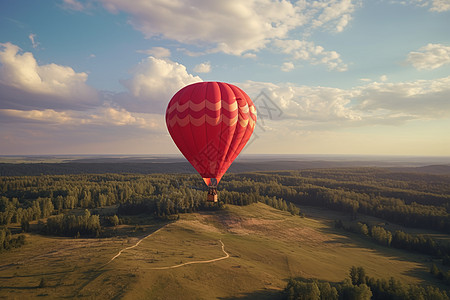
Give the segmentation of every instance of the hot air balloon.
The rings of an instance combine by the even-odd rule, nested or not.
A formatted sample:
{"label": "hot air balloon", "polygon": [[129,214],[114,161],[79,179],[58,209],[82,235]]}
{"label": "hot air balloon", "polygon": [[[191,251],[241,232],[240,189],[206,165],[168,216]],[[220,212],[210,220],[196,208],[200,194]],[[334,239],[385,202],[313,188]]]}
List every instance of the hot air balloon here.
{"label": "hot air balloon", "polygon": [[217,185],[226,171],[247,143],[255,127],[257,115],[255,106],[249,96],[237,86],[221,82],[198,82],[184,87],[173,96],[168,105],[166,112],[166,125],[173,140],[181,152],[202,177],[204,181],[209,188],[207,201],[217,202]]}

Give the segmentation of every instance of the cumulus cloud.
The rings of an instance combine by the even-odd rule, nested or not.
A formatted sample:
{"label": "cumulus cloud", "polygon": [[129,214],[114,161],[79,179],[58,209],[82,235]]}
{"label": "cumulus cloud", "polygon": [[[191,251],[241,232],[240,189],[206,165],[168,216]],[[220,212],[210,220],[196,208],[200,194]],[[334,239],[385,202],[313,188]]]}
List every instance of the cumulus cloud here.
{"label": "cumulus cloud", "polygon": [[[269,116],[265,118],[264,122],[278,120],[278,121],[297,120],[299,125],[307,123],[327,123],[334,127],[337,122],[343,122],[361,119],[361,113],[350,108],[349,105],[355,91],[335,88],[323,87],[299,86],[292,84],[275,84],[252,82],[250,81],[240,85],[251,95],[258,110],[258,118],[262,115]],[[279,118],[272,117],[278,108],[283,113],[278,113]],[[272,114],[269,114],[269,110],[272,110]],[[266,99],[260,96],[265,95]],[[263,90],[263,94],[258,93]]]}
{"label": "cumulus cloud", "polygon": [[74,118],[68,112],[62,111],[64,112],[59,112],[52,109],[36,110],[27,110],[5,109],[0,109],[0,115],[3,115],[5,117],[13,117],[28,120],[39,121],[44,122],[50,124],[57,124],[59,125],[64,124],[74,124]]}
{"label": "cumulus cloud", "polygon": [[450,103],[448,100],[450,96],[450,77],[431,80],[420,80],[408,82],[392,83],[385,82],[381,83],[374,82],[355,90],[356,94],[357,103],[354,108],[371,115],[386,115],[407,117],[409,119],[431,119],[442,118],[450,116]]}
{"label": "cumulus cloud", "polygon": [[147,38],[162,37],[187,44],[191,44],[205,48],[209,52],[216,52],[220,51],[228,54],[241,55],[247,51],[257,51],[266,47],[272,40],[286,38],[290,31],[297,28],[321,28],[341,32],[347,25],[356,6],[349,0],[299,1],[293,3],[289,1],[261,0],[242,1],[238,0],[224,1],[200,1],[194,0],[170,2],[158,0],[140,0],[136,1],[116,0],[101,0],[104,6],[113,13],[123,11],[129,14],[132,26],[143,33]]}
{"label": "cumulus cloud", "polygon": [[160,59],[153,57],[146,58],[131,71],[131,78],[122,82],[129,90],[121,93],[99,92],[86,84],[87,74],[75,72],[71,67],[54,64],[39,64],[31,52],[23,52],[19,47],[10,43],[0,44],[0,139],[5,142],[0,147],[3,153],[14,151],[9,149],[33,149],[34,153],[44,153],[50,149],[60,153],[105,153],[105,149],[112,149],[129,153],[159,151],[173,147],[168,138],[163,113],[168,101],[179,88],[194,82],[201,81],[200,77],[189,74],[184,66],[168,59]]}
{"label": "cumulus cloud", "polygon": [[87,154],[98,153],[107,154],[128,153],[126,154],[157,152],[162,153],[164,149],[171,149],[173,143],[166,137],[167,133],[163,115],[158,114],[131,113],[121,108],[107,105],[85,111],[58,111],[50,109],[38,110],[28,110],[0,109],[0,140],[4,141],[0,145],[0,153],[28,154],[73,153]]}
{"label": "cumulus cloud", "polygon": [[281,70],[285,72],[289,72],[294,69],[294,64],[291,62],[284,62],[282,66],[281,65]]}
{"label": "cumulus cloud", "polygon": [[17,46],[10,43],[0,43],[0,89],[2,96],[0,99],[0,107],[41,107],[45,108],[66,107],[76,107],[81,108],[98,104],[97,92],[86,84],[87,74],[83,72],[77,73],[70,67],[53,64],[39,65],[31,52],[20,53],[21,49]]}
{"label": "cumulus cloud", "polygon": [[206,63],[202,63],[195,66],[193,70],[198,73],[209,73],[211,70],[211,66],[210,62],[204,62]]}
{"label": "cumulus cloud", "polygon": [[438,68],[446,64],[450,64],[450,47],[439,44],[431,44],[431,43],[427,45],[414,52],[410,52],[407,57],[407,62],[413,65],[416,69],[421,70],[430,70]]}
{"label": "cumulus cloud", "polygon": [[[315,130],[330,129],[344,126],[361,126],[377,124],[384,125],[398,125],[409,120],[450,118],[450,77],[433,80],[422,80],[396,83],[382,82],[372,82],[349,89],[343,89],[326,87],[298,86],[291,84],[277,84],[248,81],[239,85],[251,96],[258,110],[258,117],[263,116],[263,122],[265,126],[277,128],[279,122],[293,125],[299,129]],[[270,117],[279,109],[282,113],[280,118]],[[261,98],[261,90],[267,99]],[[268,113],[272,109],[272,115]]]}
{"label": "cumulus cloud", "polygon": [[342,60],[339,54],[335,51],[327,51],[321,46],[317,45],[313,42],[302,40],[289,40],[275,40],[274,45],[278,48],[284,53],[291,55],[293,59],[298,60],[302,60],[307,61],[315,65],[322,64],[327,66],[329,70],[345,71],[349,68]]}
{"label": "cumulus cloud", "polygon": [[337,32],[342,32],[348,24],[351,19],[351,15],[355,9],[355,4],[350,0],[345,0],[343,1],[313,1],[311,4],[311,10],[315,10],[319,11],[316,18],[312,20],[313,28],[322,27],[326,27]]}
{"label": "cumulus cloud", "polygon": [[11,122],[12,118],[22,122],[24,121],[33,122],[50,125],[57,125],[67,129],[65,126],[76,127],[96,125],[102,127],[107,126],[131,127],[149,130],[163,130],[163,116],[155,114],[133,113],[129,112],[122,108],[108,106],[107,104],[103,106],[83,112],[70,110],[62,111],[57,111],[52,109],[34,110],[0,109],[0,114],[4,118],[9,118],[8,122]]}
{"label": "cumulus cloud", "polygon": [[118,99],[119,103],[129,109],[147,112],[156,112],[163,113],[166,105],[173,95],[181,88],[192,83],[202,81],[200,77],[189,74],[184,65],[168,60],[163,60],[150,56],[139,63],[131,72],[132,76],[130,79],[121,81],[125,87],[127,87],[134,99],[129,99],[124,94],[122,99]]}
{"label": "cumulus cloud", "polygon": [[145,50],[138,50],[137,52],[152,56],[156,58],[166,58],[171,56],[171,52],[169,49],[162,47],[152,47],[152,48]]}

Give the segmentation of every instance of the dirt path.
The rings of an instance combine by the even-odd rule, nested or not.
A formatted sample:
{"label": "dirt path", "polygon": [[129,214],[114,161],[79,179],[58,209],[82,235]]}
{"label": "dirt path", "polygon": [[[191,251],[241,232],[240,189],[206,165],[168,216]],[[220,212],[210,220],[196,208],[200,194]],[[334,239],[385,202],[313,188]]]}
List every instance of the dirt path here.
{"label": "dirt path", "polygon": [[230,257],[230,255],[226,252],[224,248],[225,246],[221,240],[219,240],[222,246],[222,251],[224,252],[225,256],[209,260],[201,261],[193,261],[180,264],[166,267],[160,267],[150,268],[148,269],[155,270],[163,270],[176,268],[181,267],[187,265],[193,264],[210,263],[226,259]]}
{"label": "dirt path", "polygon": [[136,247],[145,239],[155,234],[164,228],[166,226],[164,226],[146,236],[139,240],[135,245],[127,247],[121,250],[105,264],[101,267],[103,267],[107,265],[113,261],[115,259],[121,255],[124,251],[132,249]]}
{"label": "dirt path", "polygon": [[[225,255],[225,256],[209,260],[199,261],[193,261],[180,264],[171,266],[150,268],[148,269],[155,270],[163,270],[176,268],[181,267],[186,265],[195,264],[210,263],[226,259],[230,257],[229,253],[226,252],[224,248],[225,246],[221,239],[219,241],[222,246],[222,250]],[[132,249],[136,247],[145,239],[155,234],[164,228],[165,227],[163,227],[159,229],[146,236],[141,239],[134,245],[125,248],[121,250],[105,264],[102,267],[106,266],[122,254],[124,251]]]}

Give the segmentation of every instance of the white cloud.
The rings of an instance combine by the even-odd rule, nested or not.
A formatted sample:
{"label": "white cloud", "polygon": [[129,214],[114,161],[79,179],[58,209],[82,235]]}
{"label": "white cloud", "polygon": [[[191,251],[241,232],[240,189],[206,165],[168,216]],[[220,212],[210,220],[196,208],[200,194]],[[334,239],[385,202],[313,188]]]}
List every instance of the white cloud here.
{"label": "white cloud", "polygon": [[75,111],[71,110],[59,111],[50,109],[34,110],[0,109],[0,138],[3,142],[0,146],[0,153],[29,154],[75,153],[88,154],[97,153],[101,154],[134,153],[167,153],[168,149],[176,148],[167,136],[167,131],[164,120],[164,115],[156,114],[133,113],[127,111],[122,108],[105,105],[100,107],[83,111]]}
{"label": "white cloud", "polygon": [[18,118],[30,120],[44,122],[50,124],[59,124],[57,125],[66,124],[74,124],[74,118],[67,112],[59,112],[52,109],[36,110],[27,110],[5,109],[0,109],[0,114],[4,116],[8,116]]}
{"label": "white cloud", "polygon": [[252,58],[252,59],[257,57],[258,56],[254,53],[249,52],[244,54],[243,53],[242,57],[247,58]]}
{"label": "white cloud", "polygon": [[430,70],[438,68],[446,64],[450,64],[450,47],[439,44],[429,44],[423,47],[422,47],[416,52],[410,52],[407,57],[407,62],[413,65],[416,69],[421,70]]}
{"label": "white cloud", "polygon": [[189,74],[184,65],[168,60],[163,60],[150,56],[139,63],[132,71],[132,78],[122,81],[122,82],[129,90],[135,99],[123,99],[122,105],[133,110],[138,109],[145,112],[158,112],[163,113],[165,107],[170,99],[178,90],[187,85],[196,82],[203,81],[200,77]]}
{"label": "white cloud", "polygon": [[193,70],[198,73],[209,73],[211,70],[211,66],[210,62],[204,62],[206,63],[202,63],[195,66]]}
{"label": "white cloud", "polygon": [[[279,129],[287,124],[296,130],[319,130],[350,126],[362,126],[378,124],[383,125],[397,125],[410,120],[424,120],[450,118],[450,77],[433,80],[422,80],[396,83],[382,82],[372,82],[349,89],[343,89],[326,87],[298,86],[291,84],[279,84],[256,82],[249,81],[238,85],[244,89],[252,98],[258,110],[258,116],[262,125]],[[269,100],[264,101],[259,96],[262,90]],[[277,109],[281,110],[282,114],[277,114]],[[277,119],[273,115],[281,115]],[[285,125],[276,125],[281,122]]]}
{"label": "white cloud", "polygon": [[87,73],[77,73],[70,67],[55,64],[39,65],[31,52],[26,52],[21,55],[19,47],[10,43],[0,44],[0,90],[3,96],[0,100],[0,106],[4,106],[5,103],[23,106],[54,108],[54,106],[65,106],[82,107],[97,104],[98,102],[97,92],[86,84],[87,77]]}
{"label": "white cloud", "polygon": [[448,0],[433,0],[431,4],[431,6],[430,10],[432,11],[441,12],[450,11],[450,1]]}
{"label": "white cloud", "polygon": [[164,127],[162,122],[163,118],[162,115],[152,114],[133,113],[129,112],[122,108],[118,108],[110,107],[106,106],[99,109],[96,114],[89,115],[93,123],[97,123],[100,125],[109,124],[117,126],[135,126],[140,128],[149,129],[161,129]]}
{"label": "white cloud", "polygon": [[323,47],[314,44],[314,42],[307,41],[293,40],[277,40],[273,43],[277,48],[281,49],[282,52],[291,55],[293,59],[307,61],[314,65],[323,64],[327,66],[329,70],[344,71],[348,69],[347,65],[342,61],[339,54],[335,51],[325,51]]}
{"label": "white cloud", "polygon": [[291,62],[284,62],[282,66],[281,65],[281,70],[285,72],[289,72],[294,69],[294,64]]}
{"label": "white cloud", "polygon": [[411,4],[414,5],[421,7],[428,7],[430,11],[437,12],[441,12],[450,11],[450,1],[448,0],[409,0],[405,1],[400,1],[400,3],[407,5]]}
{"label": "white cloud", "polygon": [[113,126],[137,128],[148,130],[152,130],[163,131],[163,115],[157,114],[131,113],[122,108],[117,108],[106,105],[85,111],[75,111],[71,110],[61,111],[57,111],[52,109],[34,110],[0,109],[0,114],[5,118],[9,117],[8,123],[14,118],[16,122],[25,120],[50,125],[57,125],[61,128],[76,127],[92,127],[92,125],[99,127],[106,127]]}
{"label": "white cloud", "polygon": [[[313,123],[325,123],[335,127],[335,123],[357,120],[361,119],[361,113],[357,111],[352,110],[349,105],[355,91],[335,88],[303,86],[297,86],[293,84],[282,84],[278,85],[270,83],[262,83],[249,81],[240,85],[252,98],[258,110],[258,119],[264,118],[263,123],[274,121],[287,121],[292,122],[296,120],[300,126]],[[259,95],[261,90],[271,100],[266,100]],[[280,117],[274,118],[275,114]],[[278,109],[282,113],[277,113]]]}
{"label": "white cloud", "polygon": [[33,49],[34,48],[36,48],[40,45],[39,44],[35,39],[36,38],[36,34],[30,33],[29,36],[28,36],[32,44]]}
{"label": "white cloud", "polygon": [[322,28],[339,32],[343,30],[347,25],[355,8],[354,4],[349,0],[299,1],[293,3],[285,0],[278,1],[272,0],[256,0],[242,1],[238,0],[222,1],[203,1],[193,0],[169,2],[160,0],[137,0],[132,2],[125,0],[101,0],[106,9],[114,13],[123,11],[129,14],[131,24],[148,38],[161,37],[187,44],[192,44],[205,49],[209,52],[216,52],[220,51],[229,54],[240,55],[249,50],[257,51],[264,48],[275,39],[287,38],[289,32],[294,29],[301,28],[307,30],[311,28]]}
{"label": "white cloud", "polygon": [[450,97],[450,77],[431,80],[420,80],[408,82],[392,83],[385,82],[381,83],[374,82],[356,89],[355,88],[357,103],[354,108],[364,112],[372,116],[377,116],[381,115],[394,117],[397,116],[409,119],[436,119],[450,116],[450,103],[448,100]]}
{"label": "white cloud", "polygon": [[85,8],[85,6],[80,2],[76,0],[63,0],[63,7],[67,9],[78,11],[83,11]]}
{"label": "white cloud", "polygon": [[342,32],[348,24],[351,19],[351,15],[355,9],[355,4],[350,0],[345,0],[341,1],[312,1],[312,9],[318,9],[320,12],[316,18],[312,22],[313,28],[322,27],[329,27],[337,32]]}
{"label": "white cloud", "polygon": [[171,56],[171,52],[169,49],[162,47],[152,47],[152,48],[145,50],[139,50],[136,52],[146,54],[152,56],[156,58],[166,58]]}
{"label": "white cloud", "polygon": [[388,80],[387,75],[381,75],[380,77],[380,81],[384,82]]}

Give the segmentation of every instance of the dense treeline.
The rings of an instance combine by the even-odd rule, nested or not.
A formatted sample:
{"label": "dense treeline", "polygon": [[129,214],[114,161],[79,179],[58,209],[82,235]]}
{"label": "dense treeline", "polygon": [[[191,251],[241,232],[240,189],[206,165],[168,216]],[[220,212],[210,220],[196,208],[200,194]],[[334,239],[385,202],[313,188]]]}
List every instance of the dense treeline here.
{"label": "dense treeline", "polygon": [[91,215],[90,210],[85,210],[84,214],[79,216],[72,214],[59,214],[55,216],[49,217],[45,226],[42,230],[46,233],[49,234],[65,236],[99,236],[101,231],[100,220],[98,215]]}
{"label": "dense treeline", "polygon": [[0,176],[28,176],[51,175],[101,174],[120,173],[150,174],[161,173],[196,173],[195,169],[187,162],[167,162],[161,163],[157,161],[151,162],[137,159],[138,162],[124,162],[116,161],[112,162],[108,159],[104,162],[99,159],[94,159],[90,161],[85,159],[84,162],[47,163],[0,163]]}
{"label": "dense treeline", "polygon": [[401,249],[409,251],[413,251],[442,258],[444,263],[450,259],[450,244],[438,241],[429,236],[420,234],[416,235],[406,233],[400,230],[393,232],[381,226],[373,225],[371,226],[361,222],[354,223],[346,226],[342,220],[335,220],[335,227],[344,229],[370,238],[380,245]]}
{"label": "dense treeline", "polygon": [[359,267],[352,267],[350,270],[350,276],[340,283],[320,282],[316,280],[298,279],[290,279],[284,291],[285,299],[331,300],[346,299],[371,300],[387,300],[394,299],[398,300],[423,299],[430,299],[441,300],[450,299],[447,293],[439,288],[430,286],[406,285],[392,277],[388,280],[384,279],[378,279],[366,276],[365,268]]}
{"label": "dense treeline", "polygon": [[182,213],[188,213],[200,210],[213,210],[222,209],[225,204],[230,204],[243,206],[258,202],[262,202],[270,206],[283,211],[288,211],[293,215],[300,215],[300,209],[291,202],[288,203],[284,200],[280,198],[264,196],[259,195],[255,193],[248,193],[224,190],[220,192],[220,202],[217,204],[204,202],[204,192],[194,191],[187,189],[181,192],[176,196],[172,194],[170,198],[165,195],[156,195],[153,197],[141,199],[136,199],[120,204],[118,208],[118,213],[124,215],[132,215],[144,213],[151,214],[161,217]]}
{"label": "dense treeline", "polygon": [[[314,177],[323,174],[324,178],[304,177],[310,173],[306,171],[265,172],[238,174],[227,177],[234,177],[233,181],[225,182],[224,185],[229,184],[229,188],[252,191],[269,196],[275,196],[302,205],[310,205],[326,207],[335,210],[346,212],[354,216],[358,213],[371,215],[406,226],[437,230],[450,233],[450,220],[448,212],[450,203],[450,177],[442,175],[402,174],[395,176],[388,172],[370,168],[359,169],[313,170]],[[387,192],[383,195],[379,191],[385,189],[389,191],[393,185],[399,190],[389,198]],[[342,176],[338,182],[336,173]],[[326,178],[332,173],[333,178]],[[411,175],[411,185],[408,181]],[[355,185],[358,189],[352,190]],[[375,186],[379,192],[374,191]],[[426,201],[428,195],[430,202]],[[427,193],[422,192],[422,187]],[[422,204],[415,202],[420,200]],[[375,175],[370,175],[373,171]]]}
{"label": "dense treeline", "polygon": [[[260,201],[279,209],[290,211],[294,214],[299,214],[294,204],[320,206],[348,213],[355,217],[359,214],[368,214],[406,226],[439,230],[450,234],[450,176],[407,173],[396,173],[374,168],[355,168],[351,169],[332,169],[295,171],[259,172],[224,175],[219,187],[219,198],[222,203],[245,205]],[[134,174],[105,174],[99,175],[85,174],[83,175],[52,175],[9,177],[0,177],[0,224],[21,223],[44,218],[76,208],[91,209],[113,205],[119,205],[123,213],[133,210],[152,213],[159,216],[195,211],[211,208],[204,204],[205,194],[204,185],[199,176],[191,174],[152,174],[148,175]]]}

